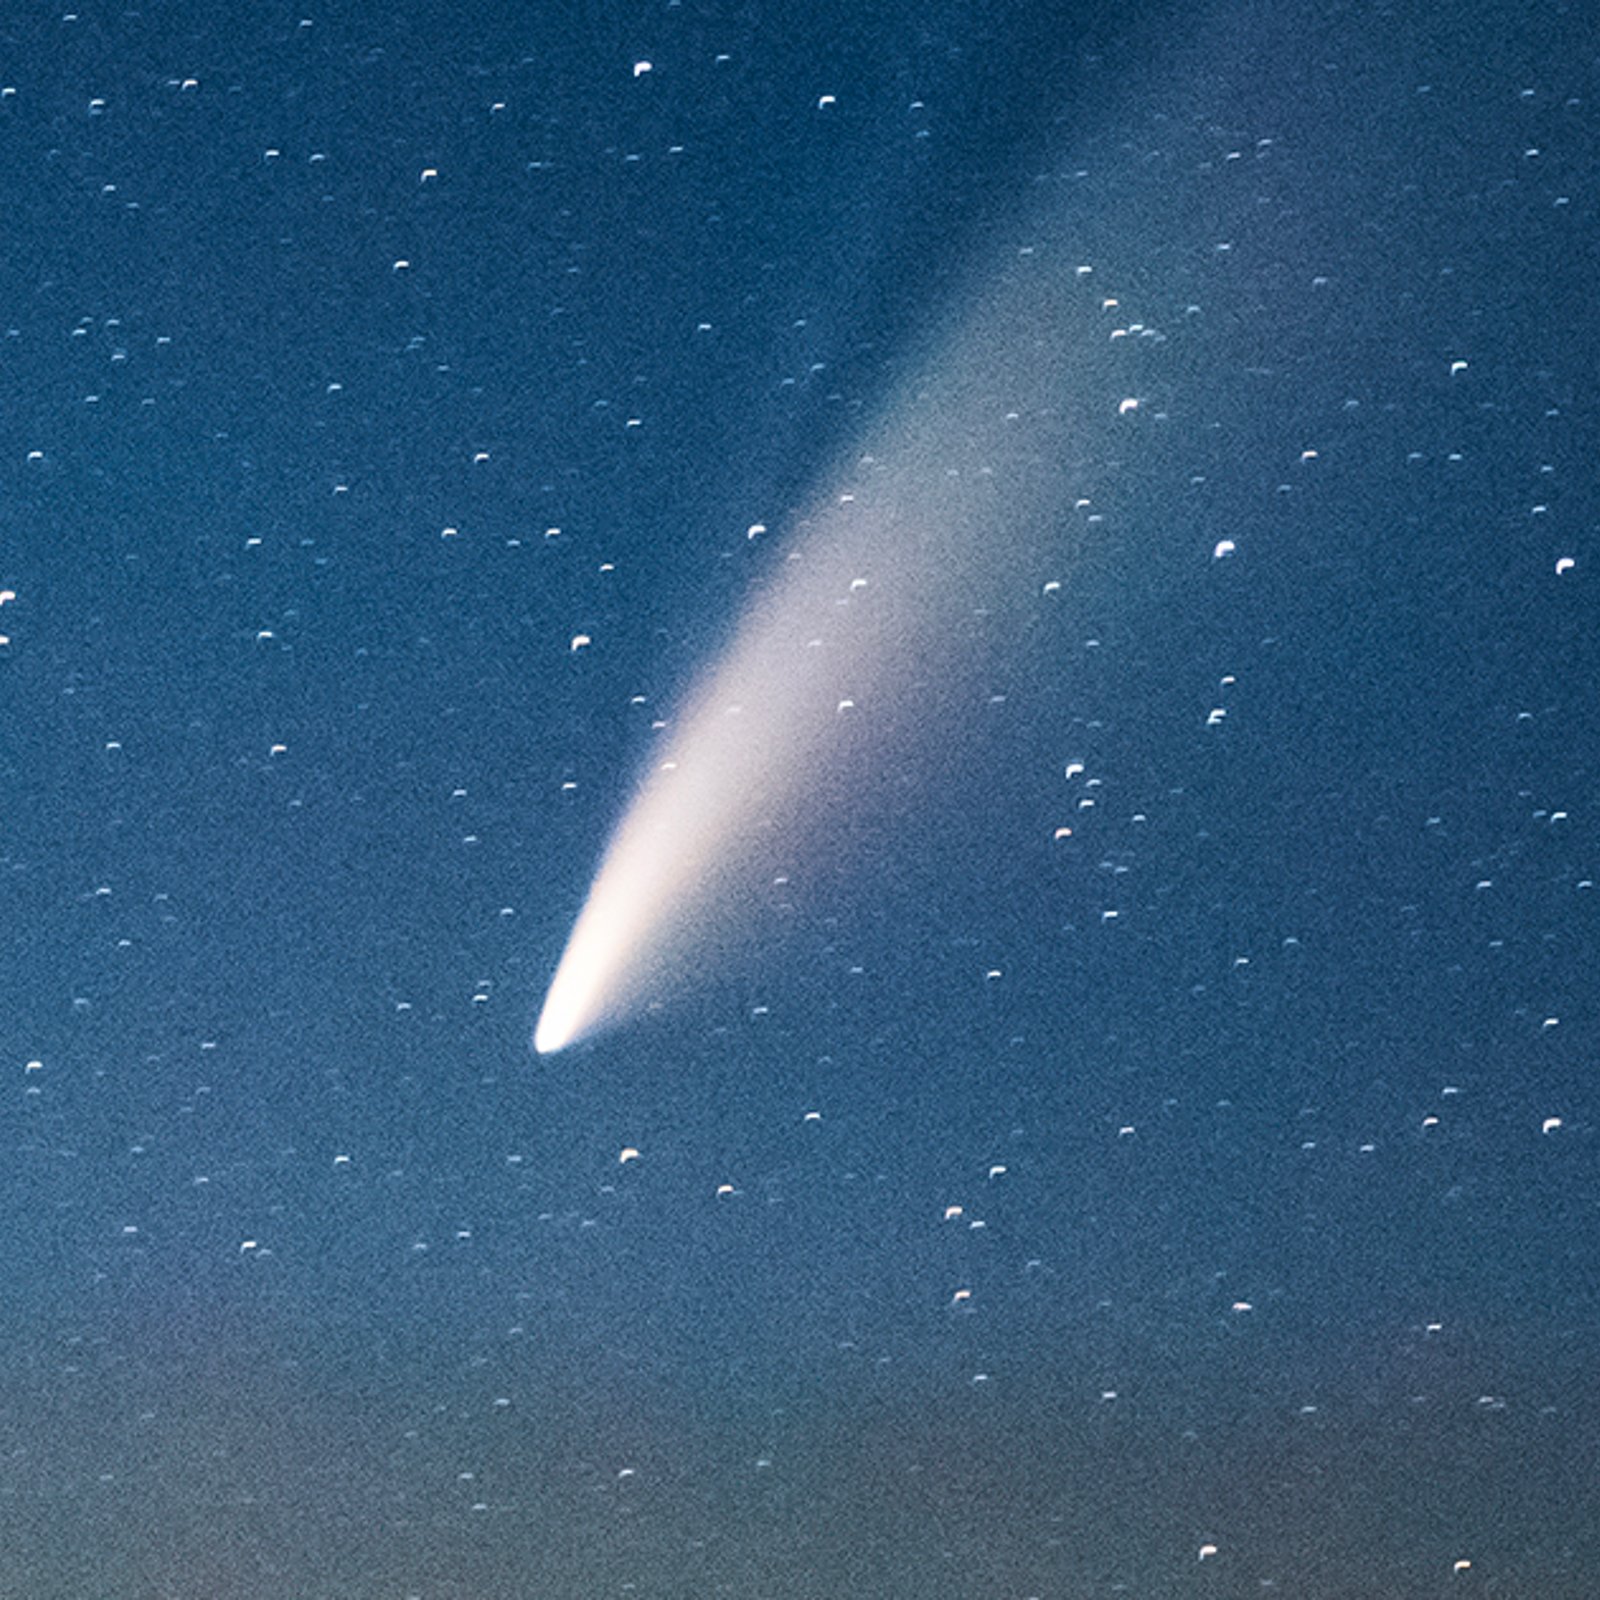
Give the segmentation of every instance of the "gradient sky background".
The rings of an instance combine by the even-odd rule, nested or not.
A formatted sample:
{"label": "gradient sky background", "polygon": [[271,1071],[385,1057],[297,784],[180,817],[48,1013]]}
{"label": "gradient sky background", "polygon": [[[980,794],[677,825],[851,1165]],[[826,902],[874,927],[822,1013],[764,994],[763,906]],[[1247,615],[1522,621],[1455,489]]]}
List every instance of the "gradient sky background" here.
{"label": "gradient sky background", "polygon": [[[581,2],[561,7],[11,6],[0,25],[0,567],[0,1248],[0,1596],[5,1600],[591,1600],[1061,1600],[1081,1596],[1513,1596],[1589,1600],[1600,1590],[1599,868],[1597,30],[1582,3],[791,4]],[[905,434],[929,374],[959,396],[907,450],[906,495],[951,507],[952,569],[974,596],[917,666],[925,696],[817,786],[646,1013],[550,1059],[529,1049],[537,1009],[611,830],[678,707],[870,437]],[[1021,270],[1053,285],[1056,312],[960,345]],[[958,510],[989,467],[995,499],[965,539]],[[884,575],[913,608],[921,571]]]}

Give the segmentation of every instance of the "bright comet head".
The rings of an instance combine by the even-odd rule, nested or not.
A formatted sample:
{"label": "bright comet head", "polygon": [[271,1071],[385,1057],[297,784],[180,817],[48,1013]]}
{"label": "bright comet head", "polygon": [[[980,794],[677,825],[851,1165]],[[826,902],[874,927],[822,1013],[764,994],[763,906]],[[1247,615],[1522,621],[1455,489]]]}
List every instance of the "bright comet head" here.
{"label": "bright comet head", "polygon": [[594,979],[564,963],[545,1001],[534,1033],[534,1048],[540,1054],[553,1054],[575,1041],[582,1023],[587,998],[592,997]]}

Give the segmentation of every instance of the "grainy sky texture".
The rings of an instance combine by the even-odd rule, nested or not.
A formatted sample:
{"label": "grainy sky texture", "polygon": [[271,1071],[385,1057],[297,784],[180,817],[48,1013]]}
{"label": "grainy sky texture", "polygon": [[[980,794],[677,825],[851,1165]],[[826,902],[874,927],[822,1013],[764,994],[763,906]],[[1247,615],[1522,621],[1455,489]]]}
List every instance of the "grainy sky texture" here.
{"label": "grainy sky texture", "polygon": [[[1592,1598],[1600,1589],[1600,939],[1598,31],[1579,3],[679,3],[450,7],[10,6],[0,37],[0,1600],[1073,1600],[1098,1596]],[[608,1024],[552,1056],[529,1048],[544,993],[620,821],[774,605],[821,570],[816,679],[779,677],[709,835]],[[771,704],[803,688],[827,713],[790,730]]]}

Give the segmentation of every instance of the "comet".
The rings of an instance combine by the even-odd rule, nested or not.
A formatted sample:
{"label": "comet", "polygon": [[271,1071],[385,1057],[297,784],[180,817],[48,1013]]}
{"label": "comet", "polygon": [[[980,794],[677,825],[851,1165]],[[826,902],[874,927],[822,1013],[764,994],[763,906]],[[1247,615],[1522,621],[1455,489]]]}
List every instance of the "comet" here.
{"label": "comet", "polygon": [[[1015,253],[967,286],[963,312],[929,335],[911,377],[784,531],[788,554],[774,580],[756,595],[726,651],[693,687],[613,834],[556,969],[533,1036],[537,1053],[551,1055],[678,989],[748,932],[745,918],[778,861],[829,847],[849,827],[893,751],[940,735],[977,615],[1004,614],[1020,595],[1040,604],[1040,562],[1070,560],[1085,523],[1081,486],[1070,483],[1091,449],[1105,450],[1108,432],[1145,426],[1106,343],[1104,299],[1083,265],[1045,241]],[[1076,383],[1063,376],[1077,351]]]}

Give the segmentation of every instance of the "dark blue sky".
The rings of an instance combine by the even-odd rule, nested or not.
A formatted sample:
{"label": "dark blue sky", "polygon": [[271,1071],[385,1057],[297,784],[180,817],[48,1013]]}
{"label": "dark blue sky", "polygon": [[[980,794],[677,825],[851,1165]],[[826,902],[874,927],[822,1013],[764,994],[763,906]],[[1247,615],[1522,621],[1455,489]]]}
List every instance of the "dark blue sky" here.
{"label": "dark blue sky", "polygon": [[[1495,1595],[1587,1600],[1600,1590],[1596,1097],[1600,743],[1596,34],[1580,4],[789,5],[580,1],[567,8],[12,7],[0,32],[0,1138],[0,1600],[997,1597]],[[825,829],[772,841],[774,876],[646,1014],[550,1059],[528,1045],[546,984],[654,738],[873,430],[890,435],[942,355],[1017,270],[1058,283],[1063,314],[997,330],[970,411],[943,415],[927,470],[969,457],[1012,377],[1030,395],[1005,471],[1068,490],[960,554],[973,593],[917,730],[890,743]]]}

